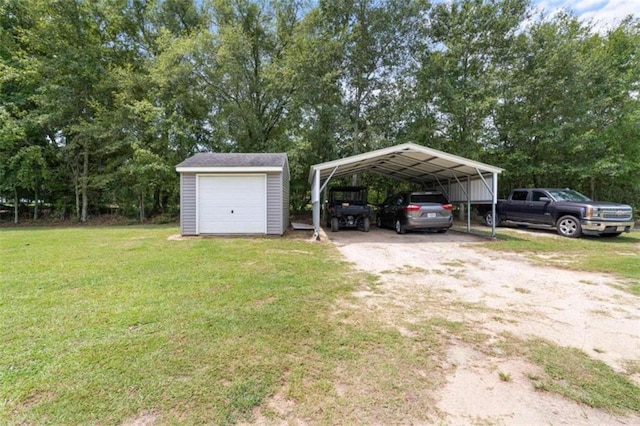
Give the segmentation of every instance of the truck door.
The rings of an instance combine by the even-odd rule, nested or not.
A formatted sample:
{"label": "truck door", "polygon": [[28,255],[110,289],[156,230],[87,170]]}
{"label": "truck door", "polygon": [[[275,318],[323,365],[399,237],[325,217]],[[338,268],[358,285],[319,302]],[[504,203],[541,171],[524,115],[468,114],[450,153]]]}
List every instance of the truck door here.
{"label": "truck door", "polygon": [[526,207],[528,196],[530,191],[526,190],[513,190],[508,200],[505,201],[501,214],[503,219],[515,221],[526,221]]}
{"label": "truck door", "polygon": [[548,212],[547,207],[550,201],[549,195],[542,191],[534,190],[531,193],[531,198],[527,203],[525,209],[525,217],[527,222],[535,223],[548,224],[552,223],[552,219]]}

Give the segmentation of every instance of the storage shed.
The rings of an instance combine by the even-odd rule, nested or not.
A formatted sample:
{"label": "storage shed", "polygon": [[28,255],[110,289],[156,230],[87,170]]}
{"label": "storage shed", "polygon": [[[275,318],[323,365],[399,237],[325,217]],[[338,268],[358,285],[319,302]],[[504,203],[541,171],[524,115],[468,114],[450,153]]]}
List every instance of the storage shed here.
{"label": "storage shed", "polygon": [[180,175],[180,226],[182,235],[231,234],[255,234],[282,235],[289,224],[289,185],[290,175],[287,155],[283,153],[199,153],[177,165],[176,170]]}

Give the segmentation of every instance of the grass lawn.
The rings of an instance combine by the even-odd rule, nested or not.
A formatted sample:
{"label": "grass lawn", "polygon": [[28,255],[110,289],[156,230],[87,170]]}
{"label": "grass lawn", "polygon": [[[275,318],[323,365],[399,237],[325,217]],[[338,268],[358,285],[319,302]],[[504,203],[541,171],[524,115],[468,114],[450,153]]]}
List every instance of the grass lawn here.
{"label": "grass lawn", "polygon": [[289,389],[290,394],[303,393],[303,379],[310,377],[332,379],[332,360],[351,355],[352,347],[369,339],[358,331],[336,330],[327,319],[333,300],[358,284],[359,275],[345,282],[346,266],[328,245],[312,244],[302,240],[275,238],[166,240],[178,230],[171,227],[147,227],[79,228],[20,228],[0,230],[0,275],[0,424],[116,424],[146,413],[161,415],[163,423],[231,423],[251,418],[252,410],[281,387],[286,374],[299,377]]}
{"label": "grass lawn", "polygon": [[[255,415],[285,419],[288,413],[309,423],[355,424],[367,419],[383,424],[409,418],[425,423],[438,423],[433,393],[442,383],[444,373],[440,366],[450,334],[471,335],[475,332],[464,324],[446,328],[437,320],[414,325],[412,339],[355,309],[347,309],[353,289],[376,284],[373,276],[357,273],[338,257],[335,247],[294,238],[219,238],[172,241],[168,237],[179,232],[175,227],[146,227],[0,228],[0,424],[118,424],[145,420],[161,424],[226,424],[258,420]],[[486,246],[494,249],[531,252],[567,250],[574,259],[586,258],[593,269],[600,263],[606,272],[611,249],[638,254],[638,234],[595,243],[601,255],[579,241],[508,236]],[[506,337],[514,356],[540,357],[538,353],[559,353],[550,369],[555,372],[573,369],[577,355],[543,342],[526,343]],[[623,400],[622,408],[640,412],[638,388],[623,382],[618,388],[636,395]],[[568,376],[551,377],[538,383],[541,390],[562,393],[553,387]],[[639,264],[622,262],[625,277],[640,277]],[[574,374],[577,387],[585,383],[583,370]],[[618,379],[617,373],[609,372],[597,383]],[[599,403],[592,405],[615,409],[616,401]]]}

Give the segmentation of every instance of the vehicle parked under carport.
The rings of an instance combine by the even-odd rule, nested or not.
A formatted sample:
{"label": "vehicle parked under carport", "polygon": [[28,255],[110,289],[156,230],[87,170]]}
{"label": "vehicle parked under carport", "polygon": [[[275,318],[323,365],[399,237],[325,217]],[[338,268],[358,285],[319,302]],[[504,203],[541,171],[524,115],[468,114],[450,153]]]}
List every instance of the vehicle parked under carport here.
{"label": "vehicle parked under carport", "polygon": [[357,228],[364,232],[369,232],[370,226],[371,209],[368,204],[367,199],[367,191],[366,187],[360,186],[336,186],[329,189],[329,196],[326,207],[326,214],[327,226],[330,226],[331,232],[336,232],[341,228]]}
{"label": "vehicle parked under carport", "polygon": [[442,193],[433,191],[429,192],[418,192],[402,193],[391,195],[384,200],[378,208],[376,216],[376,226],[381,227],[390,227],[395,229],[398,234],[403,234],[408,230],[436,231],[444,234],[453,224],[452,205]]}

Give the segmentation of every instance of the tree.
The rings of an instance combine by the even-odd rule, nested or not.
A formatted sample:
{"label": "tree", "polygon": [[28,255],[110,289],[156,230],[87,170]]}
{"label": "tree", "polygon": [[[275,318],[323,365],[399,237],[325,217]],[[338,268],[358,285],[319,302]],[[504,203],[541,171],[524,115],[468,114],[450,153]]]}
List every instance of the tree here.
{"label": "tree", "polygon": [[519,29],[528,12],[528,0],[463,0],[437,4],[430,12],[427,24],[424,48],[418,58],[420,62],[415,93],[415,114],[411,124],[411,137],[419,142],[460,155],[480,159],[482,150],[494,144],[494,130],[492,120],[492,111],[499,102],[500,90],[510,69],[514,44]]}
{"label": "tree", "polygon": [[[637,202],[640,195],[640,122],[638,118],[640,111],[640,103],[634,90],[640,82],[640,21],[627,19],[604,37],[598,34],[593,34],[586,40],[582,60],[582,96],[579,100],[584,110],[584,116],[581,121],[579,130],[569,142],[571,155],[574,159],[570,171],[592,198],[597,198],[602,193],[606,198],[629,202],[630,195]],[[624,185],[624,190],[617,189]]]}
{"label": "tree", "polygon": [[199,33],[193,45],[192,57],[196,65],[196,84],[201,87],[213,102],[213,107],[210,112],[213,136],[221,149],[243,152],[274,152],[286,150],[289,144],[285,134],[285,122],[293,95],[297,89],[291,76],[287,61],[300,15],[298,2],[294,0],[266,2],[215,0],[211,12],[212,20],[210,27],[215,28],[215,33]]}
{"label": "tree", "polygon": [[[33,193],[34,209],[33,219],[38,220],[38,213],[40,201],[40,190],[43,183],[49,176],[49,172],[47,163],[43,155],[42,148],[38,146],[28,146],[19,150],[11,159],[9,163],[9,169],[12,173],[14,177],[16,195],[15,200],[15,206],[19,204],[17,188],[23,188]],[[18,219],[17,215],[14,220],[17,224]]]}
{"label": "tree", "polygon": [[168,182],[174,177],[173,169],[162,158],[146,149],[136,147],[132,158],[126,161],[124,165],[119,168],[119,182],[125,185],[121,190],[133,192],[137,199],[139,218],[140,222],[144,222],[146,215],[146,206],[151,195],[157,190],[166,186]]}
{"label": "tree", "polygon": [[395,115],[382,113],[385,109],[389,112],[404,101],[398,97],[407,81],[405,72],[412,69],[414,62],[411,56],[419,36],[419,26],[428,7],[428,3],[418,0],[391,0],[381,1],[359,0],[341,2],[321,1],[319,5],[325,23],[341,47],[340,72],[337,83],[342,95],[341,115],[348,118],[349,129],[339,137],[339,151],[341,155],[351,155],[392,143],[384,141],[373,142],[387,135],[388,129],[393,128]]}
{"label": "tree", "polygon": [[93,156],[104,147],[99,145],[100,130],[95,124],[97,110],[110,102],[110,90],[104,83],[109,81],[108,74],[113,58],[109,37],[112,33],[103,29],[112,27],[101,7],[105,4],[76,0],[61,2],[47,0],[32,3],[34,25],[27,29],[25,37],[30,45],[30,54],[37,60],[40,79],[39,93],[36,99],[39,109],[39,120],[54,128],[59,129],[59,140],[63,149],[69,152],[69,161],[79,161],[80,167],[75,176],[81,197],[80,220],[87,221],[91,178]]}
{"label": "tree", "polygon": [[[637,27],[627,21],[605,38],[592,32],[591,27],[568,15],[561,15],[535,23],[519,40],[520,53],[504,91],[502,101],[496,112],[495,121],[500,137],[499,153],[506,169],[505,178],[514,185],[559,186],[571,186],[597,197],[597,181],[605,189],[609,199],[612,188],[638,175],[637,136],[632,136],[637,123],[638,102],[633,92],[638,80],[638,66]],[[620,193],[614,200],[625,201]]]}

